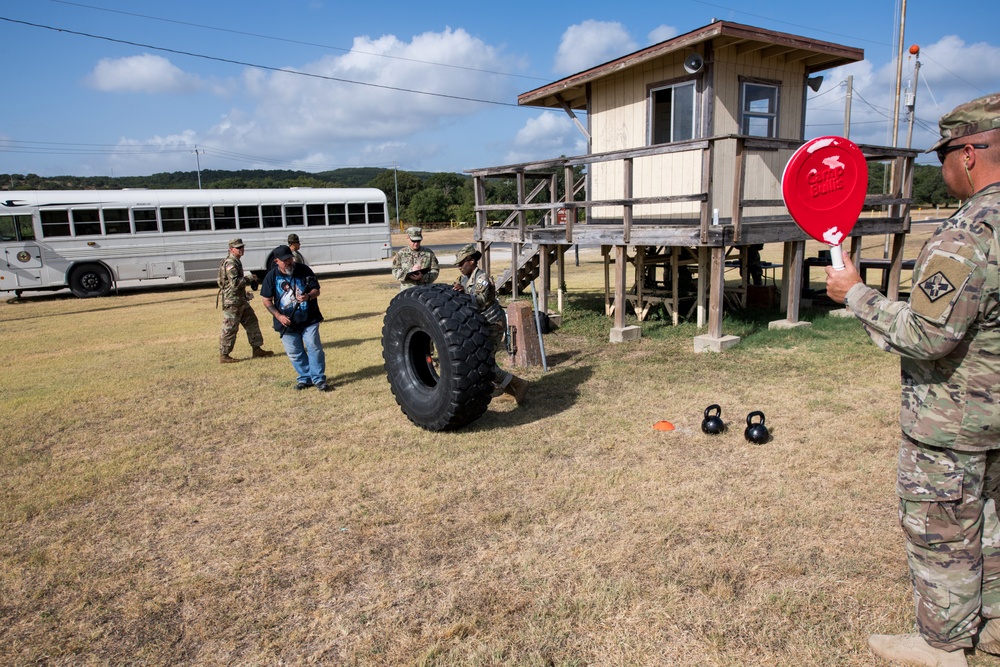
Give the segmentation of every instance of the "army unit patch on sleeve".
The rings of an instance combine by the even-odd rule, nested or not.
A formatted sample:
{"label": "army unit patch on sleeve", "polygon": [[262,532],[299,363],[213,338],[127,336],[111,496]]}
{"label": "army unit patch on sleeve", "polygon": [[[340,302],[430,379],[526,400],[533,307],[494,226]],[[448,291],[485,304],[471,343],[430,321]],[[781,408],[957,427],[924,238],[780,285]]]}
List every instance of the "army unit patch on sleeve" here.
{"label": "army unit patch on sleeve", "polygon": [[955,291],[955,287],[942,272],[938,271],[929,277],[919,283],[918,287],[924,294],[931,303]]}
{"label": "army unit patch on sleeve", "polygon": [[923,265],[920,278],[911,294],[910,304],[914,312],[931,321],[941,323],[946,321],[958,299],[962,298],[963,292],[973,270],[973,264],[963,257],[952,253],[933,253]]}

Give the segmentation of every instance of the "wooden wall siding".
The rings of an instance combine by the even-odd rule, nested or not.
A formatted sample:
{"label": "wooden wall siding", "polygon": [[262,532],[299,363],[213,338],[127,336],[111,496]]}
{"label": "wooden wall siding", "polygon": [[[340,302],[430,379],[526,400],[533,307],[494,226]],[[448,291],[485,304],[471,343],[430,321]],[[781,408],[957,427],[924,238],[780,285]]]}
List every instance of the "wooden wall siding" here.
{"label": "wooden wall siding", "polygon": [[[633,197],[649,197],[668,193],[672,195],[693,194],[705,191],[701,181],[701,163],[703,150],[694,150],[681,153],[635,158],[633,166]],[[597,200],[620,199],[624,197],[624,167],[621,161],[596,163],[592,165],[593,198]],[[700,204],[696,202],[681,202],[669,204],[651,204],[633,207],[633,219],[697,218],[700,211]],[[622,206],[594,207],[591,214],[594,221],[610,219],[622,221],[624,211]]]}

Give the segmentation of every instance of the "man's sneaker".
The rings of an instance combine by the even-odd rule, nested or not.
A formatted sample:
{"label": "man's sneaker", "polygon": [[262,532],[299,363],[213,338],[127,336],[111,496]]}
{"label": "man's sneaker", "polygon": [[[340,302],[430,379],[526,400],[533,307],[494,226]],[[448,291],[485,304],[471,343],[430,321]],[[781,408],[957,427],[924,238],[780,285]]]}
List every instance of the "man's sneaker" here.
{"label": "man's sneaker", "polygon": [[915,633],[906,635],[873,635],[869,637],[868,644],[872,651],[877,655],[895,664],[934,667],[967,667],[968,663],[963,648],[951,652],[936,648],[928,644],[920,634]]}
{"label": "man's sneaker", "polygon": [[298,382],[295,388],[295,389],[299,391],[304,390],[312,386],[312,382]]}
{"label": "man's sneaker", "polygon": [[335,388],[325,381],[321,381],[315,385],[317,389],[321,392],[327,392],[331,391]]}

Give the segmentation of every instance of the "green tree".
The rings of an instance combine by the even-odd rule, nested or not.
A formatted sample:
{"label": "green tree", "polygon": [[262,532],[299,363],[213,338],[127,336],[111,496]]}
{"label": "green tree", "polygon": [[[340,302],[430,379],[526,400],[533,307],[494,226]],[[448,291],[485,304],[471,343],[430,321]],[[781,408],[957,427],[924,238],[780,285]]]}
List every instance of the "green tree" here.
{"label": "green tree", "polygon": [[407,220],[422,223],[426,223],[447,221],[449,217],[448,211],[449,203],[448,199],[442,191],[434,188],[425,188],[414,195],[409,205],[405,210]]}
{"label": "green tree", "polygon": [[394,170],[384,170],[367,183],[367,187],[378,188],[385,193],[389,203],[390,215],[394,220],[399,217],[397,212],[396,192],[398,188],[399,200],[398,210],[406,211],[414,195],[423,190],[424,184],[421,179],[409,172],[397,170],[394,177]]}

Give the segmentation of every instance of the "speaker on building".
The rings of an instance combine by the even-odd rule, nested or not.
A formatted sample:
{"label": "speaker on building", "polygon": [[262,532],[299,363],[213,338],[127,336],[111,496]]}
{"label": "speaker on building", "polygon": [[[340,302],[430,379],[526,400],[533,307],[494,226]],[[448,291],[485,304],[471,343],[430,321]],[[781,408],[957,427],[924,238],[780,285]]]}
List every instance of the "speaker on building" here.
{"label": "speaker on building", "polygon": [[692,53],[684,61],[683,66],[686,72],[693,74],[700,72],[704,65],[704,59],[699,53]]}

